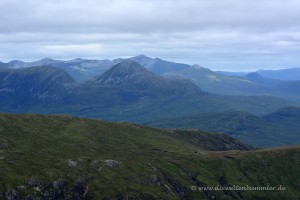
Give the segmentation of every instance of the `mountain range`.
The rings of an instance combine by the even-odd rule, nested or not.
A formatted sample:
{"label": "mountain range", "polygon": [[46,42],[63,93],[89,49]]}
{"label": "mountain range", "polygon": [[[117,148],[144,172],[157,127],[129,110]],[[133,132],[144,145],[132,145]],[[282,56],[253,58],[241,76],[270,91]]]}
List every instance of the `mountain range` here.
{"label": "mountain range", "polygon": [[[225,95],[268,95],[295,101],[300,102],[300,92],[299,85],[300,83],[299,68],[295,68],[280,70],[259,70],[255,72],[245,73],[215,72],[206,68],[201,67],[197,65],[190,65],[166,61],[158,58],[151,58],[144,55],[139,55],[128,59],[138,62],[142,66],[158,75],[162,75],[166,77],[172,77],[178,79],[186,79],[192,82],[207,92]],[[83,83],[92,79],[96,76],[99,76],[115,65],[127,59],[120,58],[112,60],[99,60],[77,59],[65,61],[46,58],[41,60],[33,62],[25,62],[17,60],[11,61],[7,63],[1,63],[0,67],[13,68],[23,68],[35,66],[50,66],[62,69],[68,73],[76,82]]]}
{"label": "mountain range", "polygon": [[[60,68],[67,72],[72,78],[78,82],[83,82],[91,79],[95,76],[103,73],[113,66],[127,59],[120,58],[112,60],[104,59],[106,60],[93,60],[77,58],[77,59],[65,61],[60,60],[56,60],[48,58],[45,58],[40,60],[32,62],[24,62],[19,60],[15,60],[5,63],[0,62],[0,67],[15,68],[24,68],[38,66],[50,66]],[[143,55],[139,55],[131,58],[130,59],[138,63],[144,67],[158,74],[163,74],[169,72],[179,71],[190,67],[189,65],[185,64],[170,62],[157,58],[153,59],[149,57]]]}
{"label": "mountain range", "polygon": [[264,77],[260,73],[256,72],[252,72],[248,73],[243,76],[229,75],[218,73],[206,68],[200,67],[196,65],[182,71],[167,73],[163,76],[185,79],[190,80],[205,91],[219,94],[228,95],[263,95],[274,96],[295,101],[300,102],[300,80],[282,80]]}
{"label": "mountain range", "polygon": [[[164,117],[189,115],[201,112],[221,111],[233,109],[259,114],[267,113],[279,108],[293,104],[292,102],[269,96],[254,96],[250,97],[242,96],[228,96],[211,94],[204,91],[191,82],[187,80],[178,79],[163,77],[152,72],[130,59],[128,59],[112,67],[103,74],[81,84],[78,83],[74,80],[62,69],[53,67],[35,67],[14,69],[6,68],[1,69],[0,85],[1,109],[13,112],[18,112],[67,113],[81,116],[102,118],[110,120],[122,120],[138,122],[144,122]],[[59,79],[55,79],[52,73],[59,74]],[[32,105],[28,105],[31,101]]]}
{"label": "mountain range", "polygon": [[[218,132],[224,132],[256,146],[279,146],[297,143],[299,137],[297,136],[298,127],[291,130],[288,125],[278,126],[282,121],[272,122],[267,121],[262,117],[281,108],[289,106],[299,106],[297,100],[299,93],[300,81],[288,81],[266,78],[255,72],[249,73],[244,77],[224,75],[196,65],[191,66],[150,58],[142,55],[127,59],[106,60],[102,61],[78,59],[71,61],[60,61],[49,59],[28,63],[17,61],[1,64],[0,73],[0,112],[27,113],[63,114],[116,121],[124,121],[147,124],[162,127],[194,128]],[[76,70],[81,69],[91,69],[89,77],[98,70],[107,69],[87,80],[79,82],[74,79],[74,74],[67,72],[71,68]],[[42,64],[46,66],[29,66]]]}
{"label": "mountain range", "polygon": [[[139,55],[134,58],[109,60],[91,60],[77,59],[69,61],[46,59],[35,62],[14,61],[0,64],[0,199],[10,200],[27,199],[179,199],[299,199],[300,155],[300,107],[299,94],[300,80],[285,80],[265,76],[256,71],[241,75],[225,75],[196,65],[192,66]],[[275,187],[271,190],[225,189],[210,190],[206,187]]]}

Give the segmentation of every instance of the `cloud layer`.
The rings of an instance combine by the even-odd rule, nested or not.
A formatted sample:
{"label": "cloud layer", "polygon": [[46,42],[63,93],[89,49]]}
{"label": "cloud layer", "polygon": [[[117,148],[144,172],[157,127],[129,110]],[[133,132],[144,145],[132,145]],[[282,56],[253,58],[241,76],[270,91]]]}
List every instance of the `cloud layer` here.
{"label": "cloud layer", "polygon": [[144,0],[88,0],[84,1],[76,0],[66,0],[62,1],[56,0],[0,0],[0,7],[0,61],[7,61],[12,59],[33,60],[48,57],[60,59],[69,59],[77,57],[101,59],[132,56],[143,53],[155,57],[159,57],[185,63],[195,63],[215,69],[224,69],[242,71],[260,68],[273,68],[300,67],[299,59],[300,51],[300,0],[254,0],[250,1],[234,0],[165,0],[161,1],[155,0],[148,1]]}

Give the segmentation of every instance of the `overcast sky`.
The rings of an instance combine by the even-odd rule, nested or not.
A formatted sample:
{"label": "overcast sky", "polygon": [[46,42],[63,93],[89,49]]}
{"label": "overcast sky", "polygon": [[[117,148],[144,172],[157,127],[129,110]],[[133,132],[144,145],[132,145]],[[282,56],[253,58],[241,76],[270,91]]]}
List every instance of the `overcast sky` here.
{"label": "overcast sky", "polygon": [[300,0],[294,0],[153,0],[33,0],[0,0],[0,60],[5,62],[15,59],[29,61],[48,57],[58,59],[89,58],[98,59],[126,57],[142,54],[174,61],[192,64],[196,63],[202,66],[219,70],[246,71],[257,69],[274,69],[294,67],[300,67]]}

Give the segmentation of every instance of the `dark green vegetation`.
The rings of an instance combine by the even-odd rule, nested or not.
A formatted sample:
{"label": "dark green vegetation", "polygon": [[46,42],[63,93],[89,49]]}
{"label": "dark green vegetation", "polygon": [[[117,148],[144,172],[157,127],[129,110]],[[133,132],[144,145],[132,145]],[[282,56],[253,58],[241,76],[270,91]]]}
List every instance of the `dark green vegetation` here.
{"label": "dark green vegetation", "polygon": [[[0,119],[0,190],[2,199],[30,198],[35,199],[136,199],[257,199],[298,199],[300,195],[299,191],[300,163],[300,146],[254,151],[217,151],[233,149],[247,150],[252,148],[223,134],[212,134],[195,131],[165,130],[151,128],[125,123],[114,123],[63,116],[21,115],[1,114]],[[202,186],[248,186],[284,186],[286,191],[191,191],[191,185]]]}
{"label": "dark green vegetation", "polygon": [[235,111],[231,111],[212,113],[201,113],[196,115],[178,118],[166,119],[159,120],[148,124],[152,126],[164,128],[188,128],[206,130],[204,131],[222,132],[246,142],[254,146],[264,147],[277,146],[283,146],[295,144],[300,144],[300,108],[294,107],[287,107],[260,117],[247,113]]}

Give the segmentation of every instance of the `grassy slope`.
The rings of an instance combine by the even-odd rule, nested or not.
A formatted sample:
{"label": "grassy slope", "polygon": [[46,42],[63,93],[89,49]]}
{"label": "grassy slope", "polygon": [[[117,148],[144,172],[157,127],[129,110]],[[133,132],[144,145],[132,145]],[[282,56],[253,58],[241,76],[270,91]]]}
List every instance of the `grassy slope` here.
{"label": "grassy slope", "polygon": [[[105,199],[124,199],[175,199],[212,199],[212,195],[219,199],[256,199],[259,195],[260,199],[297,199],[300,195],[298,190],[300,173],[299,165],[300,151],[300,146],[288,148],[246,152],[236,151],[210,151],[224,148],[224,145],[215,147],[216,141],[223,140],[223,144],[235,147],[234,142],[221,139],[222,135],[214,135],[208,136],[204,133],[189,131],[166,131],[124,123],[114,123],[63,116],[25,115],[13,115],[5,114],[0,116],[0,189],[2,197],[14,195],[49,198],[68,198]],[[190,189],[191,185],[205,186],[230,185],[238,185],[243,186],[248,185],[255,186],[263,186],[268,184],[271,186],[284,185],[288,191],[246,192],[230,192],[212,191],[206,192],[194,191]],[[115,160],[119,162],[110,166],[105,164],[105,160]],[[76,168],[68,166],[70,160],[77,162]]]}

